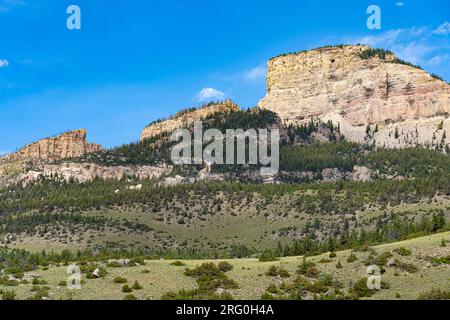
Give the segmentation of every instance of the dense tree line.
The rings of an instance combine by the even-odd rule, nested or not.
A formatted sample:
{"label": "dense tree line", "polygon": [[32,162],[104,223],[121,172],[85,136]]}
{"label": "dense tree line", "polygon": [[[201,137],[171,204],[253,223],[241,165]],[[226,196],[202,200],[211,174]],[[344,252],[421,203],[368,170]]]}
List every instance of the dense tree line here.
{"label": "dense tree line", "polygon": [[292,241],[284,246],[279,243],[276,249],[273,250],[273,255],[280,257],[284,256],[317,255],[323,253],[349,249],[353,249],[357,250],[365,247],[400,241],[423,236],[441,231],[448,230],[450,227],[447,223],[442,211],[441,213],[434,213],[431,217],[427,216],[423,216],[417,223],[406,218],[402,218],[396,215],[392,215],[385,219],[379,218],[375,228],[371,229],[363,229],[358,231],[347,228],[339,231],[336,235],[328,237],[327,241],[319,241],[313,234],[307,235],[304,239]]}
{"label": "dense tree line", "polygon": [[[121,206],[146,205],[153,213],[159,211],[176,199],[180,203],[188,203],[195,200],[191,195],[204,196],[210,199],[213,194],[222,193],[229,199],[237,199],[241,201],[246,197],[252,197],[256,194],[263,197],[268,204],[275,198],[295,191],[298,198],[296,202],[297,209],[306,212],[334,212],[339,213],[360,209],[367,205],[394,206],[404,203],[416,203],[425,198],[431,199],[437,195],[450,195],[450,174],[443,171],[439,174],[427,174],[425,169],[422,177],[413,179],[393,180],[377,180],[364,182],[348,181],[340,181],[336,183],[314,183],[269,185],[231,182],[215,183],[198,183],[181,185],[170,187],[160,187],[154,180],[134,181],[111,181],[97,180],[87,183],[64,182],[47,179],[23,188],[19,186],[12,186],[0,192],[0,214],[7,214],[37,210],[43,213],[57,211],[75,212],[80,210],[99,209],[106,207]],[[125,190],[128,185],[139,182],[143,184],[142,190]],[[117,194],[115,190],[122,190]]]}
{"label": "dense tree line", "polygon": [[31,214],[22,214],[16,215],[0,216],[0,234],[7,233],[20,233],[22,232],[34,234],[36,226],[43,225],[55,225],[61,223],[68,223],[72,225],[83,225],[93,229],[98,229],[106,227],[124,227],[130,230],[147,232],[152,230],[149,226],[142,224],[125,220],[120,220],[99,216],[88,216],[77,214],[69,214],[57,213],[53,214],[45,213],[35,213]]}

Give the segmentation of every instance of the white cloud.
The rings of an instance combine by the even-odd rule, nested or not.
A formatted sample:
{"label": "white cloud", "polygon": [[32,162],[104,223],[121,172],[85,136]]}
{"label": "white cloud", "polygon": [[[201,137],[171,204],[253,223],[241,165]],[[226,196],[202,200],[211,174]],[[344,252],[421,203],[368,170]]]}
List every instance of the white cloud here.
{"label": "white cloud", "polygon": [[9,61],[5,59],[0,59],[0,68],[5,68],[9,65]]}
{"label": "white cloud", "polygon": [[421,64],[426,63],[429,59],[429,54],[438,49],[441,49],[430,39],[431,31],[428,27],[420,27],[414,26],[406,29],[397,29],[386,31],[376,35],[367,36],[362,38],[350,40],[351,43],[359,43],[368,45],[374,47],[387,49],[393,51],[399,58],[414,64]]}
{"label": "white cloud", "polygon": [[367,36],[356,40],[355,43],[365,44],[371,46],[375,47],[382,46],[386,47],[387,45],[391,45],[396,42],[400,35],[404,34],[406,30],[404,29],[396,29],[394,30],[390,30],[380,34],[372,36]]}
{"label": "white cloud", "polygon": [[266,69],[265,65],[261,65],[251,69],[243,72],[242,75],[243,79],[247,82],[255,82],[264,81],[266,76]]}
{"label": "white cloud", "polygon": [[221,81],[229,81],[240,84],[244,82],[250,84],[256,84],[265,83],[265,81],[267,70],[266,63],[264,62],[253,68],[247,69],[243,71],[238,72],[230,74],[219,73],[214,76]]}
{"label": "white cloud", "polygon": [[446,55],[441,55],[435,56],[430,60],[426,63],[428,64],[433,65],[438,65],[445,61],[449,59],[450,55],[448,54],[444,54]]}
{"label": "white cloud", "polygon": [[395,44],[390,48],[399,58],[414,64],[418,64],[423,63],[423,60],[426,55],[434,50],[435,48],[425,43],[417,42],[413,41],[405,44]]}
{"label": "white cloud", "polygon": [[212,88],[204,88],[198,93],[196,97],[198,102],[205,102],[215,100],[222,100],[225,98],[225,94],[219,90]]}
{"label": "white cloud", "polygon": [[409,29],[409,35],[412,36],[418,36],[423,35],[427,32],[429,32],[429,28],[425,27],[420,27],[414,26]]}
{"label": "white cloud", "polygon": [[405,3],[403,2],[396,2],[396,6],[399,7],[403,7]]}
{"label": "white cloud", "polygon": [[[333,39],[334,43],[364,44],[376,48],[382,48],[392,51],[395,55],[401,59],[419,66],[431,68],[433,72],[448,72],[448,61],[450,61],[450,44],[438,38],[438,35],[446,33],[450,35],[450,23],[446,22],[435,30],[428,26],[412,26],[408,28],[396,29],[383,31],[378,33],[360,37],[345,37]],[[437,70],[431,67],[439,66],[442,70]],[[330,43],[324,39],[321,43]]]}
{"label": "white cloud", "polygon": [[435,30],[433,32],[434,34],[443,35],[449,35],[450,33],[450,23],[447,21],[446,21]]}

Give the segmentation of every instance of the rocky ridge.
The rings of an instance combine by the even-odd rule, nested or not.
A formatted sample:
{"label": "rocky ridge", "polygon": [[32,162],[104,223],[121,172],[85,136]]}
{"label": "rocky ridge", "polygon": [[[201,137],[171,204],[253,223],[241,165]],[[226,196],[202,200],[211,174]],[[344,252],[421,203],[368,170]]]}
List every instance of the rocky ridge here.
{"label": "rocky ridge", "polygon": [[240,110],[239,109],[238,105],[234,103],[230,100],[219,103],[214,103],[198,109],[191,111],[187,112],[183,112],[167,120],[162,121],[154,123],[145,128],[144,129],[141,134],[140,141],[159,135],[164,132],[170,132],[177,129],[182,128],[188,127],[196,121],[201,120],[213,114],[218,113],[228,112]]}
{"label": "rocky ridge", "polygon": [[80,183],[92,182],[94,179],[111,180],[119,180],[137,178],[141,180],[148,179],[158,179],[171,173],[173,166],[160,165],[162,166],[102,166],[97,164],[87,163],[81,163],[65,162],[60,164],[45,164],[39,165],[29,170],[18,175],[15,181],[19,182],[24,187],[31,183],[38,181],[45,178],[58,178],[66,182],[73,181]]}
{"label": "rocky ridge", "polygon": [[81,129],[79,130],[69,131],[60,135],[50,138],[43,139],[28,145],[16,152],[7,156],[2,159],[3,162],[25,160],[50,161],[78,157],[88,153],[102,151],[103,149],[101,145],[87,142],[86,137],[87,133],[85,129]]}
{"label": "rocky ridge", "polygon": [[[371,49],[366,46],[341,46],[337,47],[327,47],[295,54],[284,55],[268,61],[267,88],[267,96],[259,102],[259,107],[274,111],[286,122],[306,122],[312,119],[331,120],[335,123],[339,123],[343,134],[350,140],[358,142],[368,141],[389,147],[401,147],[419,144],[431,144],[441,143],[446,129],[450,133],[450,86],[443,81],[434,78],[423,70],[404,63],[391,54],[362,57],[363,53]],[[371,132],[367,133],[368,125]]]}

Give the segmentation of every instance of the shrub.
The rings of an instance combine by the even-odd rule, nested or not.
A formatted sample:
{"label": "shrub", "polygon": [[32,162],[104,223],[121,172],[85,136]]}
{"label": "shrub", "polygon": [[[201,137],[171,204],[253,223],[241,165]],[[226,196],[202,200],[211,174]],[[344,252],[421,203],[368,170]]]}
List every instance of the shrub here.
{"label": "shrub", "polygon": [[342,269],[343,267],[340,260],[339,260],[337,264],[336,265],[337,270],[338,269]]}
{"label": "shrub", "polygon": [[217,276],[221,274],[223,274],[222,273],[214,263],[203,263],[203,264],[193,269],[186,269],[185,273],[183,273],[187,276],[195,277],[208,276]]}
{"label": "shrub", "polygon": [[118,276],[119,277],[115,277],[113,281],[114,283],[121,284],[127,283],[129,281],[126,278]]}
{"label": "shrub", "polygon": [[350,255],[347,259],[347,262],[350,263],[354,262],[358,260],[355,253],[352,251]]}
{"label": "shrub", "polygon": [[441,291],[441,289],[433,289],[429,292],[423,293],[419,295],[418,300],[450,300],[450,291]]}
{"label": "shrub", "polygon": [[361,278],[361,279],[357,281],[354,285],[351,290],[351,294],[354,299],[358,299],[362,297],[371,297],[374,293],[375,295],[376,290],[372,289],[374,290],[368,288],[367,283],[368,279],[366,278]]}
{"label": "shrub", "polygon": [[290,276],[289,272],[285,269],[284,268],[280,268],[279,272],[279,276],[282,278],[286,278],[290,277]]}
{"label": "shrub", "polygon": [[303,261],[302,262],[299,266],[297,272],[299,274],[305,275],[308,271],[309,268],[314,267],[315,267],[315,263],[311,262],[312,261],[307,261],[305,257],[303,257]]}
{"label": "shrub", "polygon": [[101,279],[102,278],[106,276],[108,272],[107,271],[104,267],[97,264],[84,264],[86,265],[81,265],[80,268],[81,272],[84,273],[87,279],[93,279],[97,278],[92,274],[98,269],[99,270],[98,275]]}
{"label": "shrub", "polygon": [[184,266],[185,266],[185,263],[180,261],[174,261],[176,262],[172,262],[170,265],[179,267]]}
{"label": "shrub", "polygon": [[122,292],[127,293],[131,293],[133,291],[132,288],[131,289],[128,285],[124,285],[122,288]]}
{"label": "shrub", "polygon": [[218,263],[218,269],[223,272],[228,272],[232,270],[233,268],[233,267],[230,263],[223,261]]}
{"label": "shrub", "polygon": [[278,274],[278,267],[274,265],[273,265],[271,266],[270,266],[268,271],[266,273],[267,276],[276,277]]}
{"label": "shrub", "polygon": [[276,257],[274,253],[270,251],[266,250],[259,256],[259,261],[261,262],[265,262],[278,261],[279,259],[280,258]]}
{"label": "shrub", "polygon": [[419,271],[419,268],[413,264],[411,263],[403,262],[396,259],[395,262],[395,266],[401,270],[410,273],[415,273]]}
{"label": "shrub", "polygon": [[359,252],[366,252],[374,250],[368,245],[366,244],[362,245],[360,245],[354,248],[354,251]]}
{"label": "shrub", "polygon": [[219,275],[214,277],[208,276],[204,276],[200,277],[197,279],[197,283],[200,289],[208,291],[209,290],[215,290],[219,288],[226,289],[237,289],[238,287],[237,283],[233,280],[228,278],[226,275],[222,274]]}
{"label": "shrub", "polygon": [[67,281],[65,280],[61,280],[58,284],[58,286],[64,286],[62,287],[67,286]]}
{"label": "shrub", "polygon": [[331,259],[337,257],[337,254],[335,252],[331,252],[329,255],[330,260]]}
{"label": "shrub", "polygon": [[48,282],[44,279],[38,278],[34,278],[32,282],[33,285],[46,285]]}
{"label": "shrub", "polygon": [[15,300],[16,296],[16,293],[14,291],[10,290],[0,290],[0,295],[1,293],[2,300],[7,300],[12,301],[10,300]]}
{"label": "shrub", "polygon": [[276,285],[272,284],[265,290],[268,292],[272,294],[278,294],[280,291],[277,287]]}
{"label": "shrub", "polygon": [[446,82],[442,77],[434,73],[429,74],[435,79],[440,80]]}
{"label": "shrub", "polygon": [[380,268],[382,273],[386,272],[385,271],[384,267],[388,261],[392,256],[392,253],[391,253],[387,251],[380,254],[373,252],[369,255],[365,263],[367,266],[372,265],[376,265]]}
{"label": "shrub", "polygon": [[193,269],[185,269],[185,275],[196,278],[198,288],[193,290],[181,290],[177,293],[169,292],[162,295],[161,299],[164,300],[232,300],[233,298],[229,293],[225,292],[218,294],[216,289],[237,289],[238,285],[234,280],[230,279],[213,263],[203,263],[203,264]]}
{"label": "shrub", "polygon": [[116,261],[111,261],[109,262],[108,262],[107,266],[113,268],[120,268],[124,266],[120,263]]}
{"label": "shrub", "polygon": [[44,298],[48,298],[50,288],[48,287],[42,287],[34,285],[31,289],[32,292],[35,292],[34,296],[30,297],[29,300],[41,300]]}
{"label": "shrub", "polygon": [[125,300],[137,300],[137,297],[132,294],[129,294],[125,296],[124,299]]}
{"label": "shrub", "polygon": [[18,286],[20,282],[14,279],[8,279],[5,275],[5,277],[0,278],[0,285],[12,287]]}
{"label": "shrub", "polygon": [[223,300],[221,301],[228,300],[233,300],[232,295],[227,292],[222,292],[224,293],[218,294],[213,291],[204,291],[200,289],[196,289],[188,291],[186,290],[181,290],[177,293],[171,292],[166,293],[162,295],[161,300]]}
{"label": "shrub", "polygon": [[276,300],[276,298],[271,294],[267,292],[266,292],[264,293],[263,293],[260,299],[263,300],[267,301]]}
{"label": "shrub", "polygon": [[130,259],[130,265],[133,266],[144,265],[146,264],[144,258],[142,257],[134,257]]}
{"label": "shrub", "polygon": [[362,59],[369,59],[375,57],[377,57],[381,59],[381,60],[385,60],[387,55],[393,55],[393,52],[388,50],[382,49],[373,48],[369,48],[359,53],[359,57]]}
{"label": "shrub", "polygon": [[318,269],[315,267],[309,267],[305,275],[308,277],[313,278],[317,277],[320,273]]}
{"label": "shrub", "polygon": [[323,274],[320,274],[316,281],[316,283],[318,283],[324,286],[332,286],[333,284],[333,279],[332,275],[325,273],[321,273]]}
{"label": "shrub", "polygon": [[136,280],[133,285],[132,288],[134,290],[140,290],[144,288],[139,284],[140,283]]}
{"label": "shrub", "polygon": [[278,267],[274,265],[272,265],[266,274],[268,276],[275,277],[279,276],[283,278],[285,278],[290,277],[290,276],[289,272],[285,269],[281,267]]}
{"label": "shrub", "polygon": [[402,247],[399,248],[395,249],[394,248],[394,252],[396,252],[398,254],[402,256],[408,256],[412,255],[412,251],[406,248]]}
{"label": "shrub", "polygon": [[329,290],[328,285],[328,279],[324,279],[324,281],[320,281],[318,280],[314,282],[309,282],[306,286],[305,288],[310,292],[316,294],[324,293],[328,291]]}
{"label": "shrub", "polygon": [[437,258],[433,258],[432,261],[433,264],[450,264],[450,255],[448,255],[443,257]]}
{"label": "shrub", "polygon": [[37,292],[41,290],[46,290],[46,291],[50,290],[50,287],[46,286],[42,287],[35,285],[34,285],[29,289],[33,292]]}

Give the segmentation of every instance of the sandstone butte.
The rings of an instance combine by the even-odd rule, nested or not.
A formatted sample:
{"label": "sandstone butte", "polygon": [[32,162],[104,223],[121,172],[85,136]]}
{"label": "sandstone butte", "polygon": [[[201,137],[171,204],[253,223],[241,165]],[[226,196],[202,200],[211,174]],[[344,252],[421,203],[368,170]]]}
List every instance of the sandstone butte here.
{"label": "sandstone butte", "polygon": [[150,125],[143,130],[141,134],[140,141],[156,136],[164,132],[170,132],[180,128],[185,128],[190,126],[196,121],[198,121],[216,113],[223,113],[240,110],[239,109],[238,105],[234,103],[230,99],[224,102],[214,103],[189,112],[182,112],[167,120],[156,122]]}
{"label": "sandstone butte", "polygon": [[[393,54],[387,54],[384,58],[375,56],[364,60],[359,55],[370,47],[354,46],[326,47],[300,53],[284,55],[272,59],[268,62],[267,85],[267,93],[258,106],[276,112],[284,122],[306,122],[312,119],[331,120],[335,125],[339,124],[341,131],[350,141],[375,143],[380,146],[393,147],[401,147],[419,145],[435,145],[439,143],[450,144],[450,139],[446,142],[444,137],[450,133],[450,87],[446,82],[436,79],[426,72],[418,68],[398,62]],[[369,135],[365,132],[371,126]]]}
{"label": "sandstone butte", "polygon": [[[450,132],[450,85],[443,81],[435,78],[423,70],[406,64],[400,63],[392,53],[382,57],[375,55],[369,58],[363,58],[359,55],[369,49],[368,46],[350,46],[325,47],[309,51],[284,55],[268,60],[267,95],[259,102],[258,107],[267,109],[277,113],[284,123],[301,123],[313,120],[332,121],[350,141],[372,143],[390,148],[424,145],[450,144],[450,139],[444,139]],[[13,161],[26,159],[48,161],[65,159],[103,150],[101,145],[86,142],[86,130],[81,129],[67,132],[52,138],[47,138],[28,145],[16,152],[1,159],[3,161]],[[228,101],[209,104],[198,109],[181,112],[166,120],[154,122],[142,131],[140,140],[192,125],[194,121],[201,120],[213,114],[235,111],[240,108],[229,99]]]}
{"label": "sandstone butte", "polygon": [[30,144],[24,147],[18,151],[5,157],[6,161],[27,160],[36,160],[49,161],[77,157],[81,156],[85,154],[103,150],[102,146],[97,144],[87,142],[86,137],[87,132],[83,129],[78,130],[73,130],[51,138],[47,138]]}

